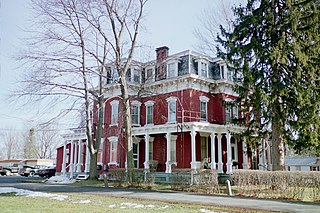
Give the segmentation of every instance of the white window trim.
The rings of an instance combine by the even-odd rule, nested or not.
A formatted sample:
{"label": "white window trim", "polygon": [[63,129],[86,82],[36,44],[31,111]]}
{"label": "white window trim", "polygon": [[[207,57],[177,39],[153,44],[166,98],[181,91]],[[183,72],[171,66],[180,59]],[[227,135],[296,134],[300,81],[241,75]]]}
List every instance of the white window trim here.
{"label": "white window trim", "polygon": [[[119,118],[118,113],[119,115],[119,100],[114,100],[110,102],[111,108],[111,117],[110,126],[117,126],[118,124]],[[114,114],[113,110],[113,106],[117,106],[118,111],[117,113],[118,119],[117,117],[117,122],[113,122],[113,114]]]}
{"label": "white window trim", "polygon": [[141,110],[140,112],[141,104],[141,102],[135,100],[131,102],[131,110],[133,106],[134,108],[134,106],[138,107],[138,122],[139,123],[135,124],[132,123],[133,126],[140,126],[140,117],[141,113],[140,115]]}
{"label": "white window trim", "polygon": [[[167,102],[168,107],[167,105],[168,112],[168,116],[167,114],[168,118],[167,116],[168,122],[166,123],[176,123],[177,121],[177,102],[176,104],[177,100],[177,97],[174,97],[172,96],[166,99],[167,101]],[[176,115],[175,120],[170,121],[169,118],[170,118],[169,113],[170,115],[170,108],[169,110],[170,106],[170,102],[175,102],[176,106],[175,113]]]}
{"label": "white window trim", "polygon": [[[114,163],[114,161],[111,161],[112,156],[112,152],[111,145],[112,143],[116,143],[116,146],[118,145],[118,137],[112,136],[108,138],[109,142],[109,161],[108,165],[119,165],[116,160]],[[118,147],[116,147],[116,152],[117,154],[118,150]],[[117,160],[119,159],[115,159]]]}
{"label": "white window trim", "polygon": [[[144,103],[144,104],[146,108],[146,113],[145,111],[146,116],[145,114],[146,119],[145,123],[146,125],[150,125],[150,126],[154,125],[154,105],[155,102],[150,100]],[[148,113],[147,109],[150,105],[151,106],[153,107],[153,116],[152,114],[153,118],[153,122],[149,124],[148,124],[147,120],[148,122]]]}

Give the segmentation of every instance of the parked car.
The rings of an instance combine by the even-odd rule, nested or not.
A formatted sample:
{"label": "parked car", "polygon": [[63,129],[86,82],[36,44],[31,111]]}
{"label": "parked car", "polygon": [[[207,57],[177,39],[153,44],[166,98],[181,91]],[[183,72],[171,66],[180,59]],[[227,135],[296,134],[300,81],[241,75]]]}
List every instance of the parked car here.
{"label": "parked car", "polygon": [[39,166],[34,166],[36,167],[30,166],[25,165],[25,167],[24,165],[21,169],[20,167],[19,173],[21,176],[25,176],[25,177],[37,175],[40,168]]}
{"label": "parked car", "polygon": [[56,171],[56,167],[45,167],[47,168],[39,169],[38,171],[38,175],[41,177],[45,177],[49,178],[53,176],[55,176]]}
{"label": "parked car", "polygon": [[11,173],[18,173],[19,167],[18,169],[18,164],[14,164],[11,166],[0,166],[0,175],[5,175],[9,176],[13,174]]}

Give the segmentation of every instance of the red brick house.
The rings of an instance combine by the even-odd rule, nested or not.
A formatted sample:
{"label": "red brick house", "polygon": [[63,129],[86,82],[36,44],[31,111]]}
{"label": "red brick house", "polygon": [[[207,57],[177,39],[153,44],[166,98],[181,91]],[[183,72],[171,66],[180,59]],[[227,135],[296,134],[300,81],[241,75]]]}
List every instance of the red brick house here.
{"label": "red brick house", "polygon": [[[151,164],[159,172],[171,173],[172,168],[182,168],[199,169],[207,162],[211,169],[217,169],[219,173],[231,173],[233,168],[241,169],[250,168],[260,163],[262,168],[266,168],[267,151],[258,154],[258,149],[254,149],[252,153],[247,152],[247,148],[243,141],[234,136],[242,131],[243,127],[231,124],[231,119],[239,116],[237,105],[232,104],[238,95],[232,89],[235,81],[242,76],[236,76],[233,70],[228,69],[225,62],[219,58],[213,58],[188,50],[169,56],[169,48],[165,47],[156,48],[156,60],[147,63],[133,62],[127,76],[130,87],[131,102],[132,130],[134,156],[134,166],[149,171]],[[106,84],[104,125],[103,132],[104,136],[99,155],[98,163],[112,167],[126,168],[125,142],[123,137],[122,114],[121,116],[122,107],[120,95],[120,88],[117,82],[117,73],[110,67]],[[85,136],[84,132],[80,137],[75,138],[73,133],[65,136],[66,141],[64,146],[58,148],[57,172],[65,173],[71,169],[75,172],[81,173],[89,171],[87,167],[89,165],[86,156]],[[93,127],[96,123],[96,117],[93,118]],[[74,145],[71,150],[70,141]],[[97,111],[94,105],[93,112]],[[71,156],[70,152],[76,152]],[[261,147],[266,147],[264,143]]]}

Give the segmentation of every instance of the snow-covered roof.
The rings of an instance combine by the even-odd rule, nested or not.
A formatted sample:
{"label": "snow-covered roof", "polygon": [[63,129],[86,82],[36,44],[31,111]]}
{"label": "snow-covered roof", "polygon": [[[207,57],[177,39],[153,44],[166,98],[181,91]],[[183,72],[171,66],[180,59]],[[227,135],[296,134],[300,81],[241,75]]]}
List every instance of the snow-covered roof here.
{"label": "snow-covered roof", "polygon": [[320,158],[318,157],[287,157],[289,158],[285,158],[285,165],[288,166],[298,165],[303,166],[303,165],[308,166],[310,165],[311,166],[319,165],[320,167]]}

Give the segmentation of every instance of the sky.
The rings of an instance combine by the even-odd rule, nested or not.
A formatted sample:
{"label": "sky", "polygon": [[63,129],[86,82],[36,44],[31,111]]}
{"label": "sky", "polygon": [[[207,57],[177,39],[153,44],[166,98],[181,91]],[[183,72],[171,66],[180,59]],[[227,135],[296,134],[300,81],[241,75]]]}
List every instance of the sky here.
{"label": "sky", "polygon": [[[32,13],[30,9],[30,0],[1,0],[0,19],[0,62],[1,66],[0,77],[0,138],[2,133],[12,128],[19,130],[27,126],[31,126],[42,120],[37,113],[36,106],[22,106],[14,102],[10,102],[11,91],[17,86],[17,80],[25,71],[19,68],[19,64],[12,57],[20,50],[21,50],[24,44],[24,38],[26,38],[25,29],[28,29],[29,20]],[[221,5],[221,0],[149,0],[145,8],[146,13],[144,27],[140,34],[140,40],[154,49],[161,46],[169,46],[171,54],[189,49],[194,50],[198,41],[194,34],[194,30],[201,25],[200,19],[206,8],[215,8]],[[68,128],[64,126],[61,128]]]}

